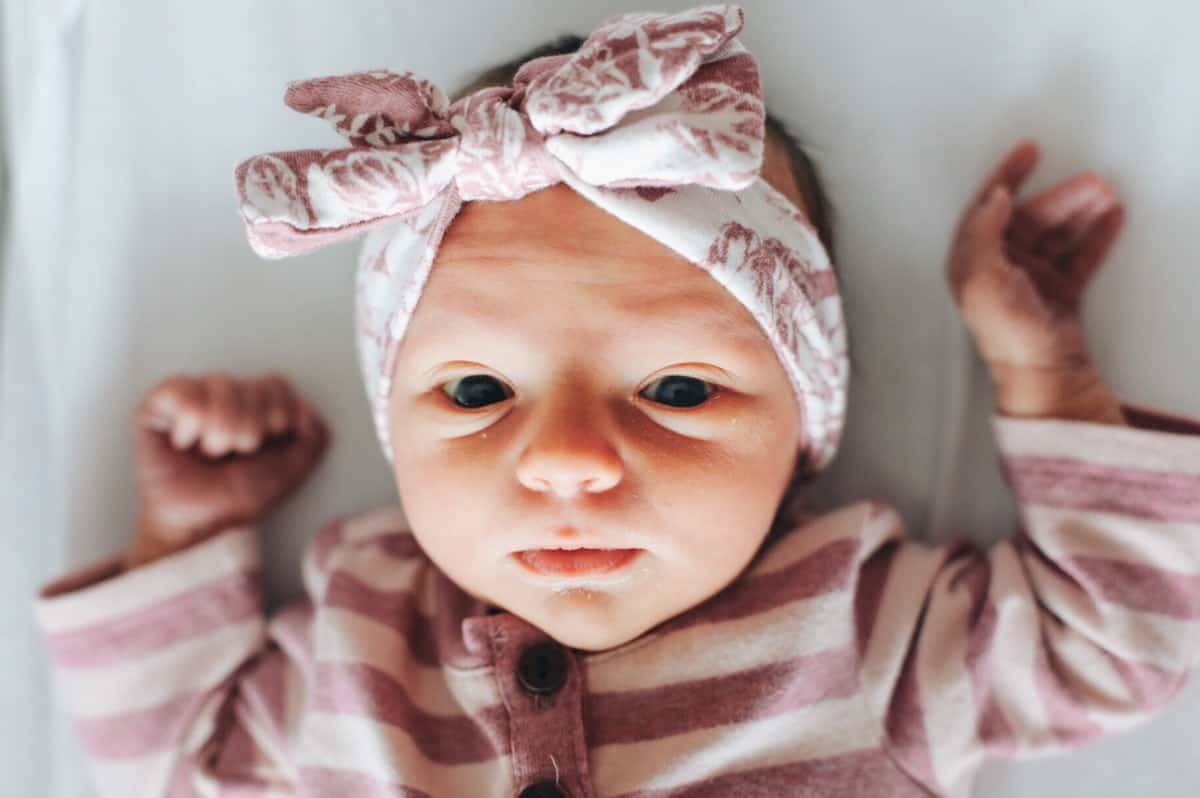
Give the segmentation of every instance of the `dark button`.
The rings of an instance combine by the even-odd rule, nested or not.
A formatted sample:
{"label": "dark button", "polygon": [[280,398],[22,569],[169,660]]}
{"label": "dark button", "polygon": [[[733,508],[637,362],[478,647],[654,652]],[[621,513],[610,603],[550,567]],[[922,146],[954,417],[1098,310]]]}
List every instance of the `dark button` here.
{"label": "dark button", "polygon": [[568,794],[553,781],[543,781],[525,787],[519,794],[518,798],[569,798]]}
{"label": "dark button", "polygon": [[[565,654],[559,646],[552,642],[545,641],[529,646],[522,654],[518,663],[517,673],[520,683],[527,691],[537,694],[552,694],[560,688],[566,680],[568,663]],[[540,795],[540,793],[531,793],[531,795]]]}

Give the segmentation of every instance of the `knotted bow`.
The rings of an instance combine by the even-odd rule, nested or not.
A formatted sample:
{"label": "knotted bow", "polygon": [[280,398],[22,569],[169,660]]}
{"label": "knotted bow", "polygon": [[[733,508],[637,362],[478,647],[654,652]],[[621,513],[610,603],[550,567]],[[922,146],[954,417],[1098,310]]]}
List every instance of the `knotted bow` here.
{"label": "knotted bow", "polygon": [[299,254],[360,233],[422,207],[453,185],[463,199],[511,200],[562,181],[564,169],[586,183],[613,188],[656,187],[697,184],[725,190],[744,189],[758,177],[762,161],[765,113],[756,61],[735,38],[745,19],[738,6],[720,5],[688,10],[677,14],[624,14],[603,22],[575,53],[533,59],[522,66],[509,86],[485,88],[451,103],[438,86],[409,72],[371,71],[291,83],[284,101],[294,109],[328,119],[349,140],[350,148],[280,152],[253,157],[237,166],[236,181],[250,244],[264,258]]}

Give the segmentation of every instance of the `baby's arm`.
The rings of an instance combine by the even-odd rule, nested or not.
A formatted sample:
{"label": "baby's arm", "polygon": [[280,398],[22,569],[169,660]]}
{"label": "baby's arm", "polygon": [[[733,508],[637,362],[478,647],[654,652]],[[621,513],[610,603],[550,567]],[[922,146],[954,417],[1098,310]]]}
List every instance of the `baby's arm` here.
{"label": "baby's arm", "polygon": [[943,794],[963,795],[983,757],[1019,757],[1065,751],[1145,721],[1183,687],[1200,654],[1200,420],[1177,418],[1122,404],[1129,426],[1070,420],[993,417],[1001,463],[1018,504],[1020,521],[1015,535],[985,550],[959,537],[937,546],[906,539],[903,519],[893,508],[876,504],[863,529],[863,561],[854,586],[863,682],[884,725],[888,752],[916,778]]}
{"label": "baby's arm", "polygon": [[[185,783],[202,795],[206,786],[243,784],[257,787],[290,781],[287,763],[279,755],[286,726],[285,685],[297,683],[294,647],[290,657],[269,638],[285,633],[304,634],[308,618],[302,608],[287,609],[268,625],[264,617],[259,543],[254,522],[306,475],[324,448],[325,432],[319,420],[300,422],[305,409],[293,396],[283,405],[243,384],[227,382],[209,394],[203,381],[174,377],[150,392],[139,411],[137,461],[143,513],[130,553],[79,570],[43,588],[35,607],[60,689],[100,795],[139,798],[175,794]],[[289,475],[273,482],[253,481],[262,468]],[[284,437],[267,442],[267,429]],[[236,444],[244,454],[228,454]]]}
{"label": "baby's arm", "polygon": [[951,261],[951,281],[960,309],[993,376],[997,412],[993,423],[1001,464],[1019,505],[1018,533],[985,551],[960,538],[935,547],[906,539],[900,515],[884,505],[875,506],[865,522],[863,560],[854,590],[863,682],[884,727],[885,747],[910,774],[940,794],[966,794],[977,766],[988,756],[1025,756],[1068,750],[1143,721],[1179,691],[1200,659],[1200,422],[1119,403],[1087,357],[1078,321],[1079,296],[1119,227],[1120,212],[1106,184],[1089,174],[1056,187],[1012,212],[1009,195],[1031,170],[1037,152],[1026,145],[1015,150],[990,180],[1005,187],[989,204],[986,185],[965,216]]}

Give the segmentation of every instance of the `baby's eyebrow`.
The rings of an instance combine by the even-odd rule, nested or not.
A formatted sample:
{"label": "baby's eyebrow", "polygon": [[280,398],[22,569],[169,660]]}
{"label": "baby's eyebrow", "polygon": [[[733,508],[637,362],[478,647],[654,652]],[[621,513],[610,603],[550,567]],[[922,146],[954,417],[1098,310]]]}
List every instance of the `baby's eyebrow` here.
{"label": "baby's eyebrow", "polygon": [[[632,353],[644,350],[649,346],[656,350],[668,340],[676,342],[668,347],[677,357],[717,363],[734,375],[748,375],[752,369],[770,368],[777,360],[767,337],[756,327],[723,314],[710,314],[702,321],[673,314],[668,317],[660,317],[639,326],[636,319],[620,326],[625,334],[614,334],[598,344],[599,348]],[[545,340],[534,333],[514,327],[512,316],[490,311],[480,315],[450,313],[440,309],[424,328],[424,335],[409,345],[416,361],[430,362],[456,358],[464,346],[474,348],[472,341],[488,341],[488,346],[515,347],[522,351],[535,350]]]}
{"label": "baby's eyebrow", "polygon": [[[627,318],[622,321],[630,328],[635,325],[648,323],[687,331],[694,330],[718,334],[722,336],[756,341],[762,336],[757,324],[751,319],[736,318],[707,292],[687,288],[669,293],[658,293],[651,297],[639,296],[630,300],[610,303],[609,307]],[[441,296],[434,311],[435,327],[452,326],[463,319],[496,325],[501,328],[512,320],[511,312],[501,303],[495,302],[462,286]]]}
{"label": "baby's eyebrow", "polygon": [[[739,319],[705,301],[701,295],[678,294],[647,301],[639,300],[622,307],[618,312],[625,317],[617,326],[622,330],[678,331],[685,335],[716,339],[724,343],[741,347],[753,347],[764,344],[769,346],[755,322]],[[496,304],[459,294],[452,303],[441,303],[428,319],[425,329],[443,332],[450,330],[468,331],[495,336],[512,329],[512,314]],[[693,305],[683,301],[686,297],[699,298]]]}

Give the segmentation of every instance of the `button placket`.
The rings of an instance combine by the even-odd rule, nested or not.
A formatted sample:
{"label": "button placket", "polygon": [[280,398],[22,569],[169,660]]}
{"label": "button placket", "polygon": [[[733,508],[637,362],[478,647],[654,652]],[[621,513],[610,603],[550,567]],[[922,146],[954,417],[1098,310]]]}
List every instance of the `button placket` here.
{"label": "button placket", "polygon": [[496,679],[509,714],[510,742],[514,798],[588,798],[592,797],[582,716],[582,676],[579,663],[571,651],[548,638],[545,633],[515,615],[507,614],[489,618]]}

